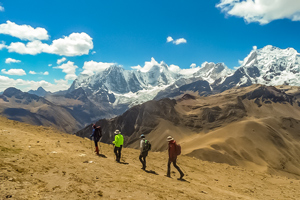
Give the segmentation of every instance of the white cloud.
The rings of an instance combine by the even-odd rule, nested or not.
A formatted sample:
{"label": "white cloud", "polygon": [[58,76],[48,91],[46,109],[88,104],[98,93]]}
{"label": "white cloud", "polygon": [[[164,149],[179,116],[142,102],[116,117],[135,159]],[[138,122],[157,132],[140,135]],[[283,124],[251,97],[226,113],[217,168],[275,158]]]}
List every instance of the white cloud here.
{"label": "white cloud", "polygon": [[0,50],[3,50],[1,49],[8,47],[6,46],[4,41],[3,40],[0,44]]}
{"label": "white cloud", "polygon": [[74,62],[68,61],[67,63],[63,64],[60,66],[55,67],[53,68],[62,69],[63,72],[67,74],[65,77],[66,80],[73,80],[77,78],[75,77],[77,77],[75,73],[77,68],[79,67],[75,65],[74,66]]}
{"label": "white cloud", "polygon": [[35,90],[40,86],[44,88],[45,90],[53,92],[60,90],[67,90],[70,86],[70,85],[67,80],[54,80],[55,82],[55,84],[53,84],[43,80],[37,82],[35,81],[19,79],[14,79],[3,76],[0,75],[0,91],[3,91],[9,87],[15,87],[22,90],[23,91]]}
{"label": "white cloud", "polygon": [[67,59],[65,57],[61,57],[63,58],[57,60],[57,64],[60,64],[66,61]]}
{"label": "white cloud", "polygon": [[49,38],[49,36],[46,29],[38,27],[36,28],[34,28],[28,25],[17,25],[16,23],[8,21],[5,22],[7,23],[0,24],[0,34],[5,34],[10,35],[14,37],[16,37],[22,40],[31,40],[29,41],[38,40],[48,40]]}
{"label": "white cloud", "polygon": [[267,24],[274,20],[283,19],[289,19],[293,21],[300,21],[300,0],[278,0],[274,1],[270,0],[221,0],[219,4],[215,6],[219,8],[224,12],[229,15],[245,18],[244,19],[247,23],[256,22],[263,24]]}
{"label": "white cloud", "polygon": [[116,65],[116,63],[108,63],[100,62],[96,62],[92,60],[90,61],[88,61],[84,62],[83,71],[81,74],[92,75],[96,72],[96,73],[99,72],[103,71],[113,65]]}
{"label": "white cloud", "polygon": [[253,46],[253,50],[257,50],[257,46]]}
{"label": "white cloud", "polygon": [[137,70],[141,70],[143,68],[139,65],[135,66],[133,66],[130,68]]}
{"label": "white cloud", "polygon": [[167,43],[172,42],[174,44],[178,45],[183,43],[187,43],[186,39],[182,38],[180,38],[175,40],[170,36],[168,36],[167,39]]}
{"label": "white cloud", "polygon": [[186,39],[182,38],[178,38],[180,39],[175,40],[173,43],[177,45],[184,43],[187,43]]}
{"label": "white cloud", "polygon": [[10,63],[19,63],[22,61],[11,58],[7,58],[5,61],[5,63],[9,64]]}
{"label": "white cloud", "polygon": [[174,39],[170,36],[168,36],[167,39],[167,43],[170,42],[174,41],[172,40]]}
{"label": "white cloud", "polygon": [[44,52],[42,51],[48,47],[48,46],[49,45],[45,44],[38,40],[34,40],[36,41],[29,42],[25,45],[24,43],[19,42],[11,43],[7,48],[9,52],[15,52],[21,54],[27,54],[34,55]]}
{"label": "white cloud", "polygon": [[44,72],[41,72],[29,71],[29,74],[36,75],[36,74],[43,75],[49,75],[49,72],[48,71]]}
{"label": "white cloud", "polygon": [[191,68],[195,68],[196,66],[195,62],[194,64],[193,62],[190,66]]}
{"label": "white cloud", "polygon": [[26,75],[26,72],[22,69],[9,69],[7,72],[6,69],[2,69],[1,71],[3,74],[12,75],[16,75],[21,76]]}
{"label": "white cloud", "polygon": [[96,53],[96,51],[92,51],[91,55],[92,53],[92,55]]}
{"label": "white cloud", "polygon": [[0,12],[4,12],[5,10],[3,6],[0,6]]}
{"label": "white cloud", "polygon": [[176,65],[172,64],[169,66],[169,70],[175,73],[177,73],[181,71],[180,67]]}
{"label": "white cloud", "polygon": [[239,60],[238,61],[239,65],[242,65],[244,62],[245,61]]}
{"label": "white cloud", "polygon": [[83,32],[81,33],[73,33],[68,36],[53,41],[51,45],[46,44],[41,42],[42,41],[37,40],[29,42],[25,45],[25,44],[20,42],[12,43],[7,47],[8,51],[11,52],[15,52],[21,54],[26,54],[35,55],[43,52],[46,53],[55,54],[63,56],[78,56],[86,54],[88,54],[90,49],[93,49],[93,42],[91,37],[87,34]]}
{"label": "white cloud", "polygon": [[48,64],[49,67],[53,66],[51,65],[53,64]]}

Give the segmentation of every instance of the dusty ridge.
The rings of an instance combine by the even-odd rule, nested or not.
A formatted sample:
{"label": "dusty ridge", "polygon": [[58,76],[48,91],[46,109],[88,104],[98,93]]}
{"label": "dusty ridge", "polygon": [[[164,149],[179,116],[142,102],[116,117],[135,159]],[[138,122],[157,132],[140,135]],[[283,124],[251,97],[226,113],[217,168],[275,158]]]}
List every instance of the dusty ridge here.
{"label": "dusty ridge", "polygon": [[101,144],[101,153],[106,157],[98,157],[92,152],[90,140],[59,132],[53,129],[29,125],[5,119],[1,117],[0,124],[0,199],[111,199],[165,199],[169,200],[178,199],[221,199],[245,199],[249,200],[258,199],[268,200],[275,199],[297,199],[300,195],[300,181],[289,178],[227,165],[227,164],[212,163],[185,156],[179,156],[178,163],[186,174],[185,181],[177,181],[178,172],[172,172],[172,179],[165,177],[167,152],[150,152],[148,158],[148,173],[140,169],[141,165],[137,159],[139,152],[133,149],[123,148],[123,164],[115,163],[112,151],[113,146],[106,144]]}

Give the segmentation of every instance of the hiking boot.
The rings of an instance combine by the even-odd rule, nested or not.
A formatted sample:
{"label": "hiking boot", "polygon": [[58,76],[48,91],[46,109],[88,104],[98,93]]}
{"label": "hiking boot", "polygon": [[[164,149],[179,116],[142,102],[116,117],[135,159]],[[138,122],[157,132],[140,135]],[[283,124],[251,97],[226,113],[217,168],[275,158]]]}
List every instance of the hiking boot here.
{"label": "hiking boot", "polygon": [[182,179],[184,175],[182,172],[180,175],[180,178],[178,179]]}

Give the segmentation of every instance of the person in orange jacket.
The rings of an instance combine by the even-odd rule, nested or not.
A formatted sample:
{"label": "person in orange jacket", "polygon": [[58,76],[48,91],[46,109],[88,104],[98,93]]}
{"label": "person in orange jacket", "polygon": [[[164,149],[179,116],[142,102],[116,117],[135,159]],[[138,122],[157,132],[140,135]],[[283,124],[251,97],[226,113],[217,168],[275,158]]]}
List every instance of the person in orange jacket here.
{"label": "person in orange jacket", "polygon": [[167,137],[168,145],[168,153],[169,155],[168,164],[167,177],[171,177],[170,174],[170,167],[172,162],[173,164],[173,166],[177,169],[180,174],[180,178],[178,179],[182,179],[184,175],[184,174],[178,166],[177,167],[176,160],[177,160],[176,141],[170,136]]}

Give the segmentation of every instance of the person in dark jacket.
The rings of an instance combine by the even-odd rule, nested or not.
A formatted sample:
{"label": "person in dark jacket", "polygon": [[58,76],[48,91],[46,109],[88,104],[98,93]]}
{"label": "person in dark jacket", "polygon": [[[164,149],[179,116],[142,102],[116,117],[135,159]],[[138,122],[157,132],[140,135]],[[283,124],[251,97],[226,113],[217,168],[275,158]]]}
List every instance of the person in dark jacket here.
{"label": "person in dark jacket", "polygon": [[145,149],[145,145],[146,147],[145,142],[146,140],[144,134],[143,134],[139,137],[141,138],[140,143],[140,154],[139,159],[142,164],[142,169],[145,170],[146,168],[146,158],[148,154],[148,149]]}
{"label": "person in dark jacket", "polygon": [[101,136],[102,138],[102,131],[100,126],[96,127],[96,125],[94,124],[91,126],[93,127],[93,131],[91,136],[90,136],[92,139],[92,136],[95,144],[95,151],[98,156],[99,154],[98,141],[99,143]]}
{"label": "person in dark jacket", "polygon": [[170,167],[172,162],[173,164],[173,166],[177,169],[180,174],[180,178],[178,179],[182,179],[184,175],[184,174],[181,170],[177,165],[176,162],[177,158],[176,145],[177,147],[176,142],[171,136],[169,136],[167,137],[168,145],[168,153],[169,155],[168,164],[167,177],[171,177],[170,174]]}

